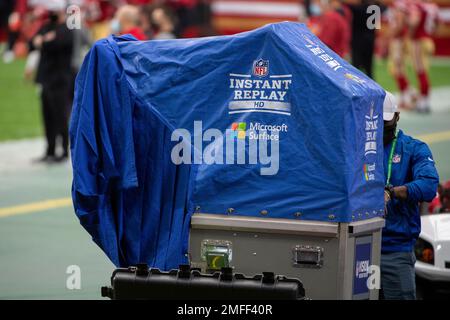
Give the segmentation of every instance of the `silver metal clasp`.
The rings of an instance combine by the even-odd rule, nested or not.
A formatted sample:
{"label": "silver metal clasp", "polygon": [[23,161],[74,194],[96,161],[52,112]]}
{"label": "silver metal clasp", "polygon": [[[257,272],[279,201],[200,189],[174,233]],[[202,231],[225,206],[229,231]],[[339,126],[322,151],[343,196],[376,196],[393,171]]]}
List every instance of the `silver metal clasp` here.
{"label": "silver metal clasp", "polygon": [[323,265],[323,259],[324,251],[322,247],[315,246],[301,245],[297,245],[292,249],[293,257],[293,267],[312,268],[321,268]]}
{"label": "silver metal clasp", "polygon": [[206,267],[207,271],[221,270],[221,268],[228,267],[232,267],[232,242],[230,241],[224,240],[204,239],[201,244],[201,257],[203,262],[206,262]]}

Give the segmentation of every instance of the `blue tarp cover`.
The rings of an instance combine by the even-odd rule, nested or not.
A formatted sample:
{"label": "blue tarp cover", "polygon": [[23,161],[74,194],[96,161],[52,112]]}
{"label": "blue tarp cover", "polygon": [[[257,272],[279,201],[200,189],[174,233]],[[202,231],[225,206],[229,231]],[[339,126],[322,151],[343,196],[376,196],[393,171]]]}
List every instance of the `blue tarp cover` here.
{"label": "blue tarp cover", "polygon": [[116,265],[124,266],[140,262],[164,269],[175,267],[186,260],[190,215],[196,211],[203,213],[340,222],[347,222],[382,215],[384,207],[383,190],[382,108],[385,92],[379,85],[351,66],[328,48],[302,24],[287,22],[269,25],[253,31],[230,36],[174,40],[136,41],[129,36],[112,37],[97,42],[86,58],[78,77],[70,133],[74,173],[73,194],[75,210],[82,224]]}

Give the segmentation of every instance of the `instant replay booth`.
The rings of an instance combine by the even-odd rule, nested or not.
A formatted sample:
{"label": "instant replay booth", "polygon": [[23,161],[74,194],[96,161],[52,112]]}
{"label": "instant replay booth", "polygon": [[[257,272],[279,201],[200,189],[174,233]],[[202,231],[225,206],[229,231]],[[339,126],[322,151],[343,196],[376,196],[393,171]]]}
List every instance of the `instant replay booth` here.
{"label": "instant replay booth", "polygon": [[72,192],[76,214],[83,226],[116,266],[126,267],[143,263],[166,271],[186,263],[207,273],[226,267],[249,276],[269,271],[292,278],[298,278],[303,283],[307,297],[313,299],[378,299],[377,267],[380,259],[381,231],[384,225],[382,111],[385,92],[380,86],[353,67],[328,48],[302,24],[285,22],[236,35],[195,39],[138,41],[129,36],[111,37],[97,42],[89,53],[78,76],[70,132],[74,174]]}

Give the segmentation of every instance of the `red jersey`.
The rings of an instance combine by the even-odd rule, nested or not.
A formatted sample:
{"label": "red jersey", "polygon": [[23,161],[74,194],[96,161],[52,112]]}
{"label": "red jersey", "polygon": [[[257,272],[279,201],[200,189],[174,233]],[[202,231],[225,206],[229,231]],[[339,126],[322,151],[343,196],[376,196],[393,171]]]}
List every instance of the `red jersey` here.
{"label": "red jersey", "polygon": [[335,11],[328,11],[318,18],[317,35],[321,41],[322,41],[335,52],[342,57],[347,53],[348,53],[350,41],[350,25],[348,21],[339,13]]}
{"label": "red jersey", "polygon": [[89,22],[96,22],[105,21],[111,19],[114,15],[116,8],[112,2],[107,0],[86,0],[83,7],[86,12],[86,20]]}
{"label": "red jersey", "polygon": [[437,195],[431,202],[429,205],[428,210],[429,213],[435,213],[435,209],[436,210],[441,207],[441,204],[439,195]]}
{"label": "red jersey", "polygon": [[133,27],[135,28],[132,28],[123,32],[122,34],[130,34],[134,36],[137,40],[147,40],[147,37],[142,30],[138,27]]}
{"label": "red jersey", "polygon": [[409,13],[411,2],[410,0],[397,0],[392,3],[392,7],[390,8],[389,17],[389,24],[393,33],[391,34],[395,38],[402,38],[406,36],[408,32],[407,18]]}
{"label": "red jersey", "polygon": [[427,38],[431,36],[435,31],[437,27],[439,18],[439,10],[437,5],[433,3],[415,2],[410,9],[412,14],[418,15],[419,19],[419,22],[412,34],[412,38],[415,39]]}

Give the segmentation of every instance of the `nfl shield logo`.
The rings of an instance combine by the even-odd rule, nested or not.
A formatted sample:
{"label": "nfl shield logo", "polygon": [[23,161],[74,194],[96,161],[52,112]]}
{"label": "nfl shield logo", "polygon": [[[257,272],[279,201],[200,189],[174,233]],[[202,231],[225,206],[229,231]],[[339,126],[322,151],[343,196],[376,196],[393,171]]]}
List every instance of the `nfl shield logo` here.
{"label": "nfl shield logo", "polygon": [[401,159],[401,156],[399,154],[395,154],[392,160],[393,163],[400,163]]}
{"label": "nfl shield logo", "polygon": [[253,66],[253,73],[255,76],[262,77],[266,76],[268,74],[269,62],[268,60],[259,59],[259,60],[254,61]]}

